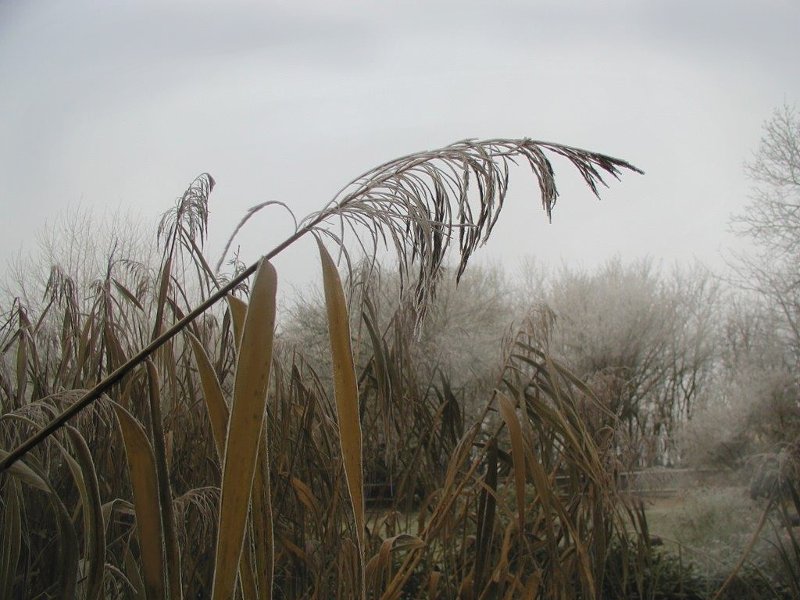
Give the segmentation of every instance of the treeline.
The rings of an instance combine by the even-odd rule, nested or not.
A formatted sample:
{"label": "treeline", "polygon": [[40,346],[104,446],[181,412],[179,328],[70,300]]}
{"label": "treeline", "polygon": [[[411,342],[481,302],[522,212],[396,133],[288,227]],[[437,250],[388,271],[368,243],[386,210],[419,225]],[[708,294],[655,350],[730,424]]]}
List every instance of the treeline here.
{"label": "treeline", "polygon": [[[420,328],[409,305],[396,309],[400,280],[389,270],[375,265],[355,271],[353,295],[369,297],[370,317],[396,340],[402,339],[418,385],[425,389],[444,379],[470,415],[481,409],[507,356],[513,332],[524,326],[535,344],[566,365],[585,382],[607,410],[595,412],[587,405],[585,417],[614,429],[620,459],[629,469],[649,466],[708,465],[738,469],[750,457],[788,441],[800,431],[791,427],[800,414],[791,408],[792,367],[784,345],[771,328],[762,303],[702,266],[662,268],[652,260],[626,262],[616,257],[594,270],[568,268],[552,269],[529,263],[512,276],[500,265],[473,265],[457,286],[452,276],[444,278]],[[321,296],[313,291],[296,300],[282,324],[278,335],[284,346],[313,357],[314,364],[324,364],[327,335]],[[373,357],[372,337],[360,314],[352,317],[359,363],[365,366]]]}

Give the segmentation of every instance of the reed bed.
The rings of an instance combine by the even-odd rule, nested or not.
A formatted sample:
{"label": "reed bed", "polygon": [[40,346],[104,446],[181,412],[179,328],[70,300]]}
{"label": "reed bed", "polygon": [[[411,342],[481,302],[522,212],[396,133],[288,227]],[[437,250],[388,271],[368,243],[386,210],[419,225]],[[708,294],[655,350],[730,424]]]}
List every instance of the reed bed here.
{"label": "reed bed", "polygon": [[[5,308],[0,333],[0,597],[129,598],[539,598],[658,597],[659,558],[651,546],[643,511],[617,492],[613,414],[607,413],[588,387],[538,346],[534,319],[523,324],[507,341],[493,390],[484,397],[479,415],[469,420],[448,372],[421,382],[411,350],[442,275],[447,247],[457,246],[459,277],[476,248],[488,239],[505,200],[510,165],[526,163],[538,181],[548,217],[557,197],[549,154],[571,161],[595,194],[604,174],[637,169],[621,160],[560,145],[522,140],[468,141],[391,161],[356,178],[319,212],[299,221],[295,231],[254,265],[226,275],[213,268],[203,251],[213,178],[198,176],[158,227],[160,263],[154,267],[127,256],[109,256],[106,274],[82,290],[73,277],[54,268],[42,304],[32,308],[15,299]],[[308,233],[318,240],[330,347],[324,365],[316,365],[276,335],[276,292],[280,277],[268,260]],[[355,289],[350,251],[364,251],[368,270],[381,246],[394,250],[406,290],[390,318],[380,321],[368,288]],[[345,284],[325,244],[334,245],[346,269]]]}

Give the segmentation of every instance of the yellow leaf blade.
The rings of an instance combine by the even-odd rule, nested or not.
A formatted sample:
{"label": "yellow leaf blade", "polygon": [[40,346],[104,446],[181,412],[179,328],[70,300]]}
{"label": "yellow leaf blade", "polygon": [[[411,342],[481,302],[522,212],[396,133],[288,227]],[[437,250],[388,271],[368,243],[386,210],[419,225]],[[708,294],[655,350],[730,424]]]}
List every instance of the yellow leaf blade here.
{"label": "yellow leaf blade", "polygon": [[318,240],[323,276],[333,369],[334,391],[341,449],[347,486],[354,514],[357,542],[360,555],[360,565],[363,597],[364,591],[364,530],[365,524],[363,486],[362,437],[358,401],[358,389],[351,346],[349,322],[346,302],[340,278],[334,262],[322,243]]}
{"label": "yellow leaf blade", "polygon": [[163,545],[159,496],[156,474],[156,467],[153,451],[142,426],[128,411],[115,403],[113,406],[120,426],[126,451],[131,482],[133,490],[137,531],[139,539],[144,583],[148,598],[164,598],[166,593],[164,578],[162,549]]}
{"label": "yellow leaf blade", "polygon": [[223,462],[229,415],[229,410],[219,381],[208,356],[200,341],[192,333],[187,332],[193,351],[200,379],[206,406],[219,459]]}
{"label": "yellow leaf blade", "polygon": [[248,306],[246,302],[236,297],[229,294],[226,298],[229,308],[234,335],[235,342],[235,346],[238,352],[241,343],[244,324]]}
{"label": "yellow leaf blade", "polygon": [[270,371],[275,321],[277,279],[274,267],[263,259],[255,278],[243,329],[240,353],[237,362],[234,391],[226,439],[223,470],[217,546],[212,597],[219,600],[233,598],[237,574],[241,556],[265,410]]}

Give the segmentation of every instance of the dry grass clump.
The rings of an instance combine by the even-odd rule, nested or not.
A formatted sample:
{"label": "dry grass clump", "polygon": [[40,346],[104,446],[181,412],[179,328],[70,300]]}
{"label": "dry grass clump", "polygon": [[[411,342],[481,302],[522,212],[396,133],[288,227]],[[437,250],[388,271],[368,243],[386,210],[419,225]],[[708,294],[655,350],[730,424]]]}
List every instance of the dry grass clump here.
{"label": "dry grass clump", "polygon": [[[488,237],[505,199],[509,163],[525,161],[537,176],[548,214],[557,196],[548,151],[571,160],[594,192],[603,172],[615,175],[629,164],[598,154],[528,140],[467,142],[389,162],[357,179],[255,265],[227,278],[216,273],[203,254],[210,176],[198,177],[158,229],[162,259],[158,269],[112,260],[90,299],[78,298],[67,274],[53,279],[48,300],[36,315],[17,300],[6,310],[0,336],[0,445],[2,449],[0,587],[4,596],[286,598],[422,598],[598,597],[606,590],[648,590],[642,574],[650,553],[645,521],[616,494],[612,427],[591,425],[581,416],[588,404],[604,411],[585,384],[537,348],[529,324],[507,343],[499,376],[476,419],[464,419],[463,403],[445,371],[435,380],[418,381],[409,350],[436,288],[447,246],[457,243],[462,273],[473,251]],[[332,373],[324,376],[298,352],[274,342],[277,275],[268,260],[309,232],[320,240]],[[321,240],[343,244],[350,230],[372,257],[382,243],[395,250],[411,297],[385,322],[364,295],[355,330],[338,271]],[[367,349],[367,359],[354,362],[353,344]]]}

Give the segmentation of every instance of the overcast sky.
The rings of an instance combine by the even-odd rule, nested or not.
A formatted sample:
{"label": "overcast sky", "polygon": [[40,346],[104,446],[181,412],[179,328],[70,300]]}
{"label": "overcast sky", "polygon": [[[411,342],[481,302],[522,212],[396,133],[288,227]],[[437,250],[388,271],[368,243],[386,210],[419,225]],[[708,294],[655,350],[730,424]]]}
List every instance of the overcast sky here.
{"label": "overcast sky", "polygon": [[[747,202],[749,184],[741,167],[758,145],[762,123],[779,104],[800,104],[800,4],[794,0],[548,1],[292,2],[71,2],[0,2],[0,258],[31,249],[44,221],[80,206],[99,213],[121,207],[153,223],[198,173],[209,171],[219,183],[211,199],[210,253],[215,261],[225,239],[249,206],[268,200],[286,201],[300,217],[323,206],[343,184],[370,167],[401,154],[438,147],[466,138],[529,137],[579,146],[627,159],[647,172],[644,176],[629,174],[595,200],[568,168],[556,173],[562,194],[550,225],[542,212],[533,182],[521,172],[512,180],[509,200],[495,237],[479,255],[514,267],[524,254],[546,263],[592,266],[616,254],[631,258],[649,256],[667,263],[697,259],[717,268],[734,239],[726,231],[729,217]],[[289,221],[275,211],[253,221],[239,239],[245,257],[258,257],[291,233]],[[319,271],[309,243],[277,262],[280,277],[297,284]]]}

